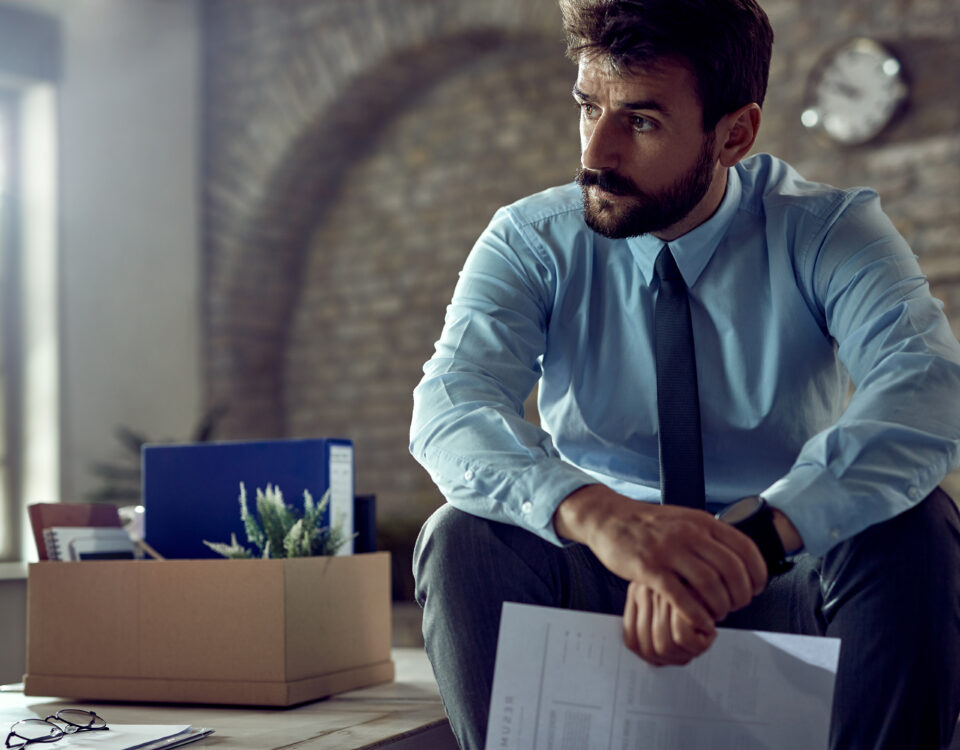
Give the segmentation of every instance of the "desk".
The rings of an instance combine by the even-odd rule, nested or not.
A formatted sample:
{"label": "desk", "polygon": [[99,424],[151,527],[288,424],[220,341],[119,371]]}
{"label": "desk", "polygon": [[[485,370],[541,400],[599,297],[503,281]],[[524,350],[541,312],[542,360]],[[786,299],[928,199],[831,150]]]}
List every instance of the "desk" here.
{"label": "desk", "polygon": [[[456,750],[456,744],[445,717],[431,669],[422,648],[396,648],[391,652],[396,666],[396,680],[392,683],[357,690],[288,709],[157,704],[91,703],[25,696],[21,693],[0,693],[0,728],[4,735],[13,721],[33,715],[46,716],[63,707],[92,708],[109,723],[138,724],[184,724],[215,729],[215,734],[185,747],[199,749],[216,747],[225,750],[275,750],[294,747],[298,750],[356,750],[376,748],[382,750]],[[42,747],[56,750],[56,743]]]}

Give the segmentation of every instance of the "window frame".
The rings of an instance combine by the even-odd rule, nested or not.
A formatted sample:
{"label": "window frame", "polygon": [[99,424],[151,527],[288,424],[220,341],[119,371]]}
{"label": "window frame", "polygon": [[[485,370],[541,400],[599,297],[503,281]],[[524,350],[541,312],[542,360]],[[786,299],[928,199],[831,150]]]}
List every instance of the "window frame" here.
{"label": "window frame", "polygon": [[22,362],[22,318],[21,255],[20,212],[22,160],[20,133],[21,123],[20,94],[6,86],[0,88],[0,117],[4,121],[0,127],[0,201],[0,440],[0,512],[5,523],[0,538],[0,562],[18,562],[23,560],[22,518],[25,510],[22,501],[21,474],[22,460],[20,434],[22,419],[21,398]]}

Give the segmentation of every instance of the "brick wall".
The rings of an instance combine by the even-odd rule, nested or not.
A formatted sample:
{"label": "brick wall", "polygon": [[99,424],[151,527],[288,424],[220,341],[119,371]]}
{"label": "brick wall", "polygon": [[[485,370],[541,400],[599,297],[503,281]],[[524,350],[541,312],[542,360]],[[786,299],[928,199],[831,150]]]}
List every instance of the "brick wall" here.
{"label": "brick wall", "polygon": [[284,410],[291,435],[348,434],[357,442],[358,485],[378,494],[393,514],[420,521],[440,500],[427,474],[414,464],[407,451],[411,394],[439,333],[445,309],[467,252],[495,210],[507,200],[571,179],[577,156],[576,125],[569,95],[571,66],[556,54],[555,44],[507,44],[451,71],[430,90],[419,93],[382,131],[370,152],[359,157],[342,177],[341,191],[326,209],[326,220],[312,236],[299,304],[292,323],[285,363]]}
{"label": "brick wall", "polygon": [[[205,4],[205,211],[206,399],[230,407],[222,433],[230,438],[341,435],[356,442],[359,491],[377,493],[381,520],[414,526],[442,499],[406,451],[412,389],[442,325],[443,311],[466,253],[496,207],[542,187],[570,180],[577,163],[576,113],[568,95],[575,70],[563,57],[555,0],[285,0],[208,0]],[[809,177],[841,185],[866,184],[877,187],[892,218],[914,247],[960,331],[960,264],[954,248],[960,227],[960,64],[960,9],[947,0],[848,0],[841,5],[827,0],[766,0],[778,39],[759,148],[786,157]],[[802,133],[798,117],[807,73],[826,48],[854,34],[875,34],[899,51],[915,87],[909,110],[873,145],[852,149],[834,147]]]}
{"label": "brick wall", "polygon": [[[768,99],[758,148],[784,157],[808,177],[841,186],[866,185],[877,188],[887,213],[914,248],[939,297],[945,301],[956,331],[960,332],[960,299],[956,285],[960,277],[960,257],[957,240],[960,228],[960,6],[950,0],[845,0],[842,4],[821,1],[800,3],[793,0],[767,0],[764,4],[777,34]],[[854,149],[835,146],[809,136],[798,126],[807,74],[824,51],[854,35],[872,35],[889,46],[901,59],[912,90],[906,110],[876,141]]]}
{"label": "brick wall", "polygon": [[201,5],[204,24],[205,254],[207,349],[205,376],[208,400],[231,408],[222,430],[234,437],[276,437],[289,434],[283,400],[287,341],[314,232],[326,223],[326,209],[338,200],[345,174],[377,144],[383,131],[418,98],[464,66],[508,48],[536,50],[542,43],[560,47],[553,0],[486,0],[482,3],[431,1],[286,0],[272,4],[253,0],[210,0]]}

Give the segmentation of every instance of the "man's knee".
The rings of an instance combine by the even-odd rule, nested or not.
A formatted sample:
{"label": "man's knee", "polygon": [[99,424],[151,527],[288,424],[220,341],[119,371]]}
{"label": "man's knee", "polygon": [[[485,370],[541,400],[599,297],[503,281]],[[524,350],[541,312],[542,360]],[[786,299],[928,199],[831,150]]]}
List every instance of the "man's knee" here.
{"label": "man's knee", "polygon": [[[945,632],[940,626],[949,626],[950,639],[954,639],[955,622],[960,620],[960,600],[956,597],[960,586],[960,523],[952,500],[939,489],[916,506],[885,522],[872,526],[832,550],[823,558],[821,572],[825,615],[831,621],[846,603],[855,603],[855,609],[866,608],[867,616],[883,621],[888,632],[916,632],[918,627],[925,627],[928,633],[924,638],[931,639],[930,631]],[[908,617],[894,618],[892,612],[908,613]],[[943,617],[951,611],[955,615]]]}
{"label": "man's knee", "polygon": [[476,535],[478,522],[483,524],[483,520],[462,511],[447,503],[441,506],[430,515],[422,527],[415,545],[414,556],[414,573],[424,564],[432,564],[435,559],[443,560]]}
{"label": "man's knee", "polygon": [[518,585],[528,573],[539,579],[553,579],[551,572],[558,561],[557,556],[562,554],[561,550],[523,528],[473,515],[446,504],[435,511],[424,524],[414,549],[413,564],[417,600],[422,606],[428,592],[444,590],[452,597],[456,591],[467,591],[475,595],[478,581],[483,581],[485,586],[498,591]]}
{"label": "man's knee", "polygon": [[849,543],[838,548],[841,554],[866,555],[885,562],[888,567],[896,567],[913,576],[930,567],[939,568],[943,565],[960,562],[960,518],[953,502],[939,486],[918,505],[887,521],[868,528],[852,539]]}
{"label": "man's knee", "polygon": [[469,565],[470,550],[476,547],[486,520],[464,512],[449,504],[444,504],[431,514],[421,529],[414,549],[413,566],[417,600],[422,606],[427,586],[455,569]]}

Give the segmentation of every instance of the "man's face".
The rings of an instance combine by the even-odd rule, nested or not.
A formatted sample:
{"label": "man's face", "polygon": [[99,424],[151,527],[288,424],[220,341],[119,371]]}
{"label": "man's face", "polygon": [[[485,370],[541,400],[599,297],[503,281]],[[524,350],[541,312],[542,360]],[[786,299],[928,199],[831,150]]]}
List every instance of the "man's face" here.
{"label": "man's face", "polygon": [[716,135],[702,131],[702,109],[695,91],[694,77],[685,66],[668,62],[622,76],[608,69],[601,60],[581,60],[574,96],[580,107],[581,165],[577,178],[583,192],[586,223],[594,230],[613,239],[651,233],[668,241],[704,222],[715,209],[723,190],[723,172],[717,165]]}

